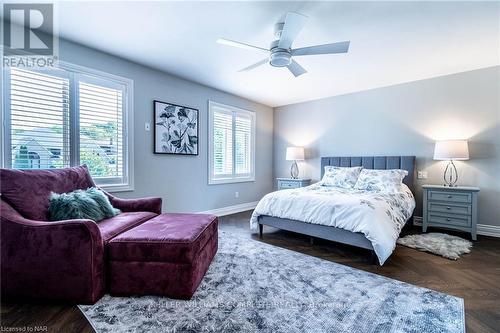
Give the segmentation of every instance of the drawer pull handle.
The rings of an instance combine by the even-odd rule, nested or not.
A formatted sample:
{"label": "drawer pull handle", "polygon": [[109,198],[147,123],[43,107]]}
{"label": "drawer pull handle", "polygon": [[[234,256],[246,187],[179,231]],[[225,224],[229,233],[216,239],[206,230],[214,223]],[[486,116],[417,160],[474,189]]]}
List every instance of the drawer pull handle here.
{"label": "drawer pull handle", "polygon": [[448,221],[451,221],[451,219],[449,218],[445,219]]}
{"label": "drawer pull handle", "polygon": [[452,195],[448,195],[447,198],[452,198]]}
{"label": "drawer pull handle", "polygon": [[446,207],[447,210],[451,210],[451,207],[447,206],[449,207]]}

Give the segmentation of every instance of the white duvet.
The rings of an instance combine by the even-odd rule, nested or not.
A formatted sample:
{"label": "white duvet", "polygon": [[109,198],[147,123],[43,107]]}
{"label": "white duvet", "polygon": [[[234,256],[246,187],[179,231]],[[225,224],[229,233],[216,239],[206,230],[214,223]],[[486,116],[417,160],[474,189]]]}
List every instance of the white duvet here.
{"label": "white duvet", "polygon": [[373,192],[325,186],[317,183],[303,188],[277,191],[268,194],[261,199],[254,211],[249,224],[253,230],[258,227],[258,216],[264,215],[295,220],[345,229],[350,231],[363,233],[372,244],[381,266],[393,252],[402,227],[411,215],[415,207],[415,201],[413,195],[407,186],[403,184],[400,192],[390,193]]}

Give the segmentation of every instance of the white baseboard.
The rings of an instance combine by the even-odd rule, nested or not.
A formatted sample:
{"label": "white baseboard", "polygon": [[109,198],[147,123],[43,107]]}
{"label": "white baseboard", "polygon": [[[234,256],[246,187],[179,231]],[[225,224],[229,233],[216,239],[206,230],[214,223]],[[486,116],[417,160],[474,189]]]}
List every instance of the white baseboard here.
{"label": "white baseboard", "polygon": [[252,202],[235,205],[231,206],[223,207],[215,209],[204,211],[198,213],[206,214],[210,214],[218,216],[223,216],[237,213],[254,209],[257,205],[258,201],[254,201],[256,202]]}
{"label": "white baseboard", "polygon": [[[500,226],[487,225],[483,224],[477,224],[477,234],[486,236],[499,237],[500,237]],[[422,224],[422,217],[418,216],[414,216],[414,225],[421,226]]]}
{"label": "white baseboard", "polygon": [[496,237],[500,237],[500,226],[487,225],[483,224],[478,224],[477,227],[477,233],[481,235]]}

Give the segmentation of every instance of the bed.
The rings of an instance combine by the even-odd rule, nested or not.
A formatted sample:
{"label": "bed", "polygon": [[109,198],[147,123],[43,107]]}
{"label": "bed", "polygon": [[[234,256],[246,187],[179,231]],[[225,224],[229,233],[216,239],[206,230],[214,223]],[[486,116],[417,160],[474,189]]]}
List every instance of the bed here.
{"label": "bed", "polygon": [[[325,166],[335,166],[346,167],[361,166],[365,169],[401,169],[409,172],[403,180],[404,190],[399,194],[389,196],[378,193],[362,192],[351,193],[340,189],[328,189],[317,183],[302,189],[286,190],[270,193],[261,200],[254,211],[250,222],[252,229],[259,228],[261,238],[264,225],[341,243],[371,250],[381,266],[393,251],[396,245],[396,241],[402,229],[411,219],[415,205],[413,194],[414,188],[415,156],[367,156],[363,157],[321,157],[321,177],[323,177]],[[319,197],[323,200],[329,200],[329,205],[323,205],[323,201],[314,201]],[[384,211],[392,220],[380,214]]]}

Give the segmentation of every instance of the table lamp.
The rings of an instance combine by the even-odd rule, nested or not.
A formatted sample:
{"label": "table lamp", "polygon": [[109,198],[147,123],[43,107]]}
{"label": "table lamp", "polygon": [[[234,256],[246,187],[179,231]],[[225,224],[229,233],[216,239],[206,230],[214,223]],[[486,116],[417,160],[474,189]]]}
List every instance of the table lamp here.
{"label": "table lamp", "polygon": [[444,172],[443,177],[445,182],[445,186],[454,187],[458,179],[458,175],[456,167],[453,161],[458,160],[469,160],[469,155],[468,144],[467,140],[446,140],[444,141],[438,141],[435,143],[434,156],[433,160],[445,160],[449,161]]}
{"label": "table lamp", "polygon": [[302,160],[304,160],[304,148],[302,147],[287,147],[286,154],[286,160],[289,161],[293,161],[290,171],[291,176],[293,179],[297,179],[299,174],[299,170],[298,168],[297,161]]}

